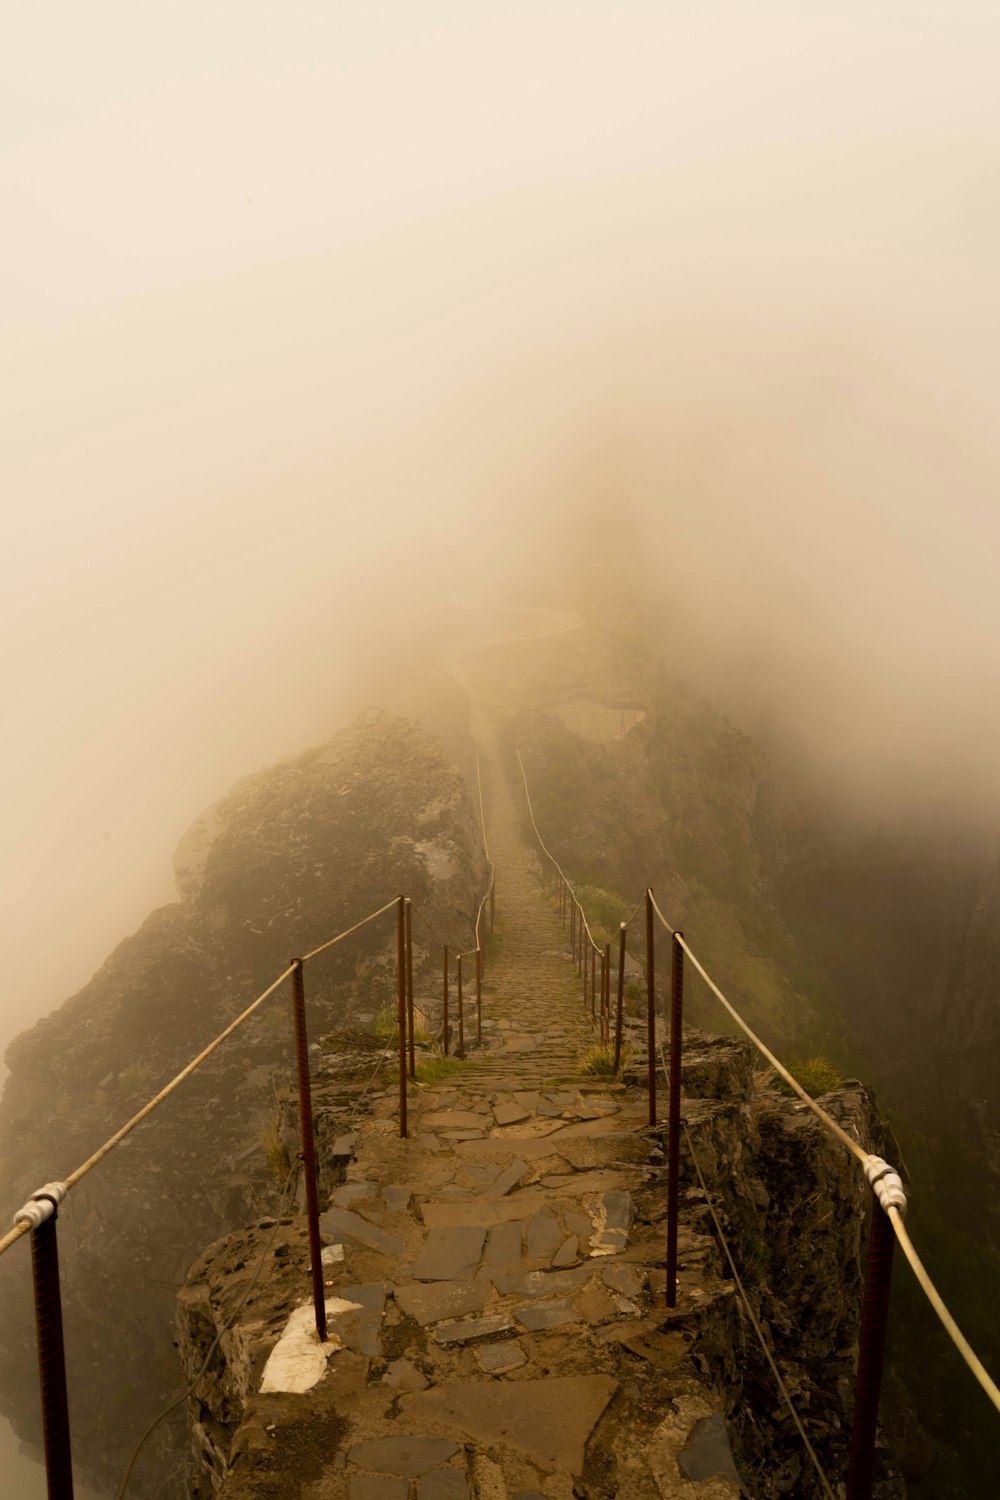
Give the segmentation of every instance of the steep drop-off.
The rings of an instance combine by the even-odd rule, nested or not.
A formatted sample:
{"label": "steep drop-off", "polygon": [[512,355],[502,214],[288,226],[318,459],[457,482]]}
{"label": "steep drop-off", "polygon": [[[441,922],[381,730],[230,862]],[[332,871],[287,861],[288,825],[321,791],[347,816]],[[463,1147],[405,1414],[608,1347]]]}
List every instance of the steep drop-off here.
{"label": "steep drop-off", "polygon": [[[372,711],[326,744],[243,780],[192,827],[176,854],[180,900],[151,914],[75,997],[13,1042],[6,1056],[11,1072],[0,1111],[4,1198],[12,1209],[44,1181],[66,1176],[298,955],[405,891],[450,942],[466,946],[485,871],[479,827],[464,784],[430,737],[411,723]],[[129,1452],[147,1421],[179,1387],[171,1336],[175,1292],[204,1244],[276,1203],[278,1188],[265,1146],[282,1122],[275,1100],[293,1066],[287,998],[279,992],[216,1055],[74,1191],[59,1218],[74,1451],[85,1472],[99,1485],[117,1484]],[[395,935],[391,913],[307,967],[307,1002],[312,1035],[369,1019],[395,992]],[[2,1380],[0,1400],[23,1436],[37,1435],[37,1389],[27,1249],[22,1243],[0,1261]],[[183,1428],[162,1428],[129,1493],[176,1497],[185,1493]],[[417,989],[423,981],[426,949],[415,931]]]}

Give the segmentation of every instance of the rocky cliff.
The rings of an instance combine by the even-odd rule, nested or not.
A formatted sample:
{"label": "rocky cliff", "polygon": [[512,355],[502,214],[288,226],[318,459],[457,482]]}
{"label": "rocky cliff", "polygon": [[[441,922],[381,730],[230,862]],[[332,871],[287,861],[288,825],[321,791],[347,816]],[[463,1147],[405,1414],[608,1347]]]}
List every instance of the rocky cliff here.
{"label": "rocky cliff", "polygon": [[[66,1175],[158,1089],[286,966],[287,962],[404,890],[448,941],[465,947],[485,873],[479,828],[464,784],[429,736],[409,722],[372,711],[326,744],[243,780],[193,826],[177,851],[178,902],[155,912],[115,950],[84,990],[11,1044],[7,1057],[11,1073],[0,1111],[5,1200],[13,1207],[44,1181]],[[279,992],[173,1097],[73,1192],[60,1218],[74,1450],[90,1478],[103,1488],[119,1481],[132,1442],[178,1384],[171,1332],[175,1291],[203,1244],[277,1202],[276,1158],[282,1156],[280,1095],[294,1065],[286,998]],[[312,1035],[369,1023],[395,992],[395,936],[391,913],[307,968],[307,1002]],[[0,1262],[2,1405],[27,1439],[37,1432],[37,1391],[26,1246]],[[130,1494],[183,1495],[186,1455],[180,1430],[166,1428],[143,1460]],[[415,930],[417,989],[438,980],[419,929]]]}
{"label": "rocky cliff", "polygon": [[[376,1097],[373,1118],[362,1122],[324,1221],[333,1346],[306,1390],[275,1380],[276,1352],[309,1283],[304,1221],[267,1218],[210,1246],[193,1267],[179,1300],[179,1350],[189,1381],[209,1366],[190,1408],[195,1466],[192,1494],[224,1500],[471,1495],[648,1500],[814,1497],[823,1493],[741,1301],[720,1238],[720,1226],[754,1312],[826,1472],[835,1483],[846,1471],[868,1195],[853,1160],[801,1105],[775,1091],[745,1044],[689,1031],[685,1042],[679,1292],[674,1311],[663,1301],[664,1131],[642,1126],[649,1109],[637,1074],[625,1089],[561,1084],[524,1092],[531,1055],[507,1059],[506,1090],[497,1092],[503,1037],[493,1025],[484,1058],[416,1101],[417,1135],[409,1146],[392,1139],[392,1098]],[[866,1090],[848,1082],[823,1103],[867,1147],[893,1155],[896,1146]],[[883,1500],[905,1493],[883,1453],[875,1493]]]}

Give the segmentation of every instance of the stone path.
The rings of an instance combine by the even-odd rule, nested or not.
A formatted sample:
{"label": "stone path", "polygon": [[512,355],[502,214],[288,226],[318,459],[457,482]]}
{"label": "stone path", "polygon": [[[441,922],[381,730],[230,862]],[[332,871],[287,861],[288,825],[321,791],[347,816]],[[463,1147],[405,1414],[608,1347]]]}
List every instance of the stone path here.
{"label": "stone path", "polygon": [[[489,836],[498,874],[498,932],[484,987],[483,1043],[454,1078],[411,1093],[410,1139],[401,1142],[393,1094],[377,1097],[372,1118],[358,1130],[353,1158],[322,1219],[332,1345],[322,1351],[306,1327],[285,1332],[270,1357],[237,1441],[225,1497],[271,1494],[314,1500],[560,1500],[618,1496],[649,1500],[677,1496],[730,1500],[740,1494],[717,1402],[690,1361],[692,1304],[725,1294],[705,1269],[711,1241],[691,1227],[681,1231],[682,1310],[671,1322],[662,1300],[663,1226],[659,1136],[646,1130],[646,1094],[578,1076],[578,1061],[593,1039],[564,930],[534,871],[511,792],[493,763]],[[299,1221],[289,1221],[283,1253],[298,1264],[303,1250]],[[279,1308],[280,1277],[264,1298]],[[256,1307],[264,1328],[269,1308]]]}

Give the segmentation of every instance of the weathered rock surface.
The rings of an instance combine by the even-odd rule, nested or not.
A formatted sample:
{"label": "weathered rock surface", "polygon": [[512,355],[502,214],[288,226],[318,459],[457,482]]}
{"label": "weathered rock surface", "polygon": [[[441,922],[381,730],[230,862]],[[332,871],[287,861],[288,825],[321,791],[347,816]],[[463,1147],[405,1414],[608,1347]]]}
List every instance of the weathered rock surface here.
{"label": "weathered rock surface", "polygon": [[[461,780],[432,740],[413,724],[371,711],[328,743],[241,781],[182,841],[176,858],[180,901],[155,912],[119,945],[83,991],[14,1042],[6,1055],[11,1071],[0,1114],[5,1199],[11,1211],[44,1181],[64,1176],[139,1107],[299,954],[405,891],[449,942],[466,947],[485,874],[478,823]],[[177,1371],[170,1345],[175,1296],[193,1256],[218,1235],[275,1209],[287,1154],[296,1150],[294,1116],[282,1102],[292,1067],[287,997],[279,992],[171,1099],[73,1192],[59,1217],[74,1446],[83,1469],[101,1485],[117,1487],[129,1450],[148,1420],[177,1392]],[[392,912],[306,967],[307,1006],[312,1037],[337,1029],[316,1081],[322,1121],[319,1144],[325,1184],[333,1186],[351,1155],[354,1101],[382,1051],[371,1030],[371,1016],[395,996],[395,937]],[[22,1245],[0,1262],[0,1403],[26,1436],[36,1432],[37,1388],[27,1252]],[[185,1494],[186,1440],[177,1425],[138,1466],[129,1493]],[[416,983],[436,998],[439,971],[415,922]]]}
{"label": "weathered rock surface", "polygon": [[[665,1308],[663,1129],[648,1127],[648,1100],[641,1089],[581,1080],[574,1068],[591,1031],[558,921],[533,880],[505,790],[494,783],[491,834],[504,894],[505,940],[487,964],[483,1040],[455,1078],[418,1092],[408,1140],[398,1139],[395,1097],[387,1092],[360,1126],[341,1198],[400,1246],[395,1252],[341,1224],[342,1258],[330,1264],[329,1296],[349,1299],[360,1281],[382,1284],[388,1290],[374,1353],[337,1317],[332,1328],[342,1343],[315,1389],[298,1396],[261,1392],[259,1375],[291,1311],[308,1300],[305,1238],[291,1241],[295,1264],[275,1278],[268,1230],[257,1228],[213,1245],[193,1268],[179,1303],[179,1342],[186,1371],[193,1376],[219,1331],[226,1357],[191,1408],[199,1495],[244,1500],[271,1495],[326,1500],[395,1493],[419,1500],[447,1494],[597,1500],[735,1500],[741,1492],[734,1452],[757,1497],[820,1495],[762,1355],[753,1348],[695,1166],[696,1161],[757,1310],[769,1326],[785,1373],[829,1473],[844,1473],[866,1194],[853,1158],[792,1100],[775,1093],[754,1074],[749,1045],[690,1032],[686,1041],[682,1214],[677,1308]],[[860,1085],[827,1100],[845,1125],[875,1149],[886,1147],[884,1126]],[[476,1139],[460,1139],[453,1120],[466,1114],[483,1126]],[[237,1303],[259,1264],[263,1269],[247,1313]],[[892,1477],[882,1476],[877,1492],[883,1500],[901,1493]],[[527,1118],[500,1125],[513,1098]],[[434,1467],[414,1467],[411,1452],[437,1456]],[[531,1050],[504,1043],[530,1035]]]}

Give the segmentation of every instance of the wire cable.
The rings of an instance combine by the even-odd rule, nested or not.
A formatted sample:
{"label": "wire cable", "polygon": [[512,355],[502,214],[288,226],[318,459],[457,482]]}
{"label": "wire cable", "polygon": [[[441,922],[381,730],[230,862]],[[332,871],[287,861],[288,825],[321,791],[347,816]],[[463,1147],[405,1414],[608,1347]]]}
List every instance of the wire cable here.
{"label": "wire cable", "polygon": [[[757,1335],[759,1342],[774,1376],[779,1389],[812,1463],[828,1500],[836,1500],[834,1492],[795,1407],[785,1382],[765,1338],[763,1329],[753,1310],[736,1266],[698,1160],[688,1126],[684,1120],[684,1132],[698,1179],[703,1191],[722,1248],[746,1313]],[[663,1065],[662,1046],[659,1054]]]}
{"label": "wire cable", "polygon": [[141,1451],[158,1426],[174,1411],[193,1395],[206,1372],[224,1335],[231,1329],[259,1280],[272,1245],[280,1227],[289,1187],[297,1174],[297,1163],[290,1168],[284,1184],[274,1227],[260,1256],[256,1270],[233,1311],[214,1339],[196,1376],[184,1391],[158,1414],[147,1427],[134,1448],[121,1483],[116,1493],[115,1500],[123,1500]]}

